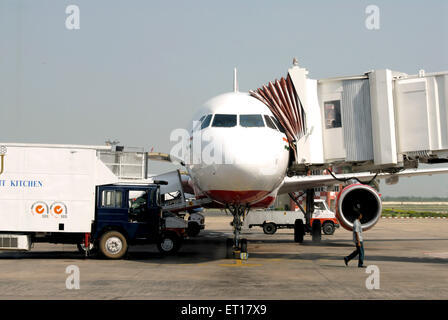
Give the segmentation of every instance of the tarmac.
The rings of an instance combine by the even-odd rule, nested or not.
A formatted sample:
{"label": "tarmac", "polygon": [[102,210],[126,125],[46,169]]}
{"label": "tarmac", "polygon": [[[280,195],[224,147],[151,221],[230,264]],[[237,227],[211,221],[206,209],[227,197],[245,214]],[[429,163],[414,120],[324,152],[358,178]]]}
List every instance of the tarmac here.
{"label": "tarmac", "polygon": [[[352,234],[344,229],[337,229],[334,235],[323,235],[321,244],[313,244],[309,235],[301,245],[293,242],[293,229],[283,229],[272,235],[265,235],[260,227],[244,231],[244,235],[248,240],[249,260],[226,259],[226,239],[231,236],[230,217],[217,212],[206,214],[206,228],[197,237],[186,240],[176,256],[162,257],[154,245],[132,247],[124,260],[106,260],[99,258],[84,259],[73,245],[36,244],[30,252],[0,252],[0,299],[194,299],[255,299],[303,300],[314,299],[448,299],[448,219],[381,219],[373,229],[364,233],[365,261],[366,269],[357,268],[357,261],[351,261],[347,268],[342,258],[353,251]],[[79,270],[79,289],[73,288],[73,273],[72,265]]]}

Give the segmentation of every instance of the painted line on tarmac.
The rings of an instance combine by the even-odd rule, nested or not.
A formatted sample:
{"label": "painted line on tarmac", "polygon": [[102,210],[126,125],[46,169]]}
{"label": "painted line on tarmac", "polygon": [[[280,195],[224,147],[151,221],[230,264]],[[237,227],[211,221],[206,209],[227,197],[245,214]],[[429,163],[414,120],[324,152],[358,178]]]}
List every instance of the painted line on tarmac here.
{"label": "painted line on tarmac", "polygon": [[383,219],[447,219],[447,217],[380,217]]}
{"label": "painted line on tarmac", "polygon": [[235,263],[229,264],[219,264],[219,266],[228,267],[255,267],[262,266],[262,264],[258,264],[246,263],[248,262],[243,263],[243,261],[238,259],[234,259]]}
{"label": "painted line on tarmac", "polygon": [[[258,263],[253,263],[243,262],[242,260],[238,259],[234,259],[235,263],[225,264],[218,264],[219,266],[232,267],[256,267],[261,266],[264,264]],[[199,263],[181,263],[175,264],[178,266],[193,267],[214,265],[214,263],[212,262],[203,262]],[[265,262],[281,262],[287,260],[283,258],[264,258],[260,260],[262,260]],[[252,261],[256,260],[257,261],[261,259],[253,258],[250,260]]]}
{"label": "painted line on tarmac", "polygon": [[424,252],[424,254],[429,256],[432,257],[442,259],[448,259],[448,252]]}

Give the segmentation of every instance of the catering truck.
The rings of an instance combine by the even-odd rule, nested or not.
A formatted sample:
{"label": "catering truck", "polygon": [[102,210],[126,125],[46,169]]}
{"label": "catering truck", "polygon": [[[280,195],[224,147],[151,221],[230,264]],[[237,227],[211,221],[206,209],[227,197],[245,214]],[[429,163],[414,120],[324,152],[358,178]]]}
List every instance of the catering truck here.
{"label": "catering truck", "polygon": [[164,216],[160,204],[160,186],[164,181],[134,180],[122,179],[101,160],[101,152],[111,152],[111,147],[21,144],[0,144],[0,250],[30,250],[33,244],[38,242],[76,244],[81,251],[99,251],[105,258],[116,259],[123,258],[131,244],[156,243],[161,253],[169,254],[177,251],[186,232],[187,222],[177,217]]}

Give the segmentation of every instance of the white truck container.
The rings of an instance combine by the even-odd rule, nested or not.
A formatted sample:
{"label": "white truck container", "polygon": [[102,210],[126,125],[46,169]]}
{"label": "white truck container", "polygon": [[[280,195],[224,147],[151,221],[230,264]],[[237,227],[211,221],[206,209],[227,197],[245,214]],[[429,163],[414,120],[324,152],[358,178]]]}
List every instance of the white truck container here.
{"label": "white truck container", "polygon": [[116,183],[118,179],[97,157],[97,150],[109,150],[111,147],[20,144],[0,144],[4,151],[2,172],[0,176],[0,231],[15,232],[51,232],[86,233],[90,232],[95,215],[95,186]]}

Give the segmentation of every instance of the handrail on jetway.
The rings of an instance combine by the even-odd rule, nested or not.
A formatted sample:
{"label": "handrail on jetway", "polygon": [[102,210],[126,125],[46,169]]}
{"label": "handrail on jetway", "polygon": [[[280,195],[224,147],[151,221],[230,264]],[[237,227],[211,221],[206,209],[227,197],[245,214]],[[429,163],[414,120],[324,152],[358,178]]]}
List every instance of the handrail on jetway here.
{"label": "handrail on jetway", "polygon": [[[289,169],[289,174],[303,174],[309,170],[333,167],[350,167],[351,171],[393,172],[403,169],[417,167],[419,163],[433,163],[448,162],[448,72],[425,73],[422,69],[416,76],[387,69],[370,71],[365,74],[316,80],[308,78],[308,71],[295,64],[288,72],[287,80],[291,80],[300,106],[304,112],[303,135],[296,135],[296,140],[288,135],[289,143],[293,145],[295,160]],[[276,81],[249,93],[267,105],[285,127],[300,127],[292,122],[291,117],[283,117],[281,113],[275,110],[290,107],[279,86],[275,87]],[[271,91],[280,97],[266,98]]]}

